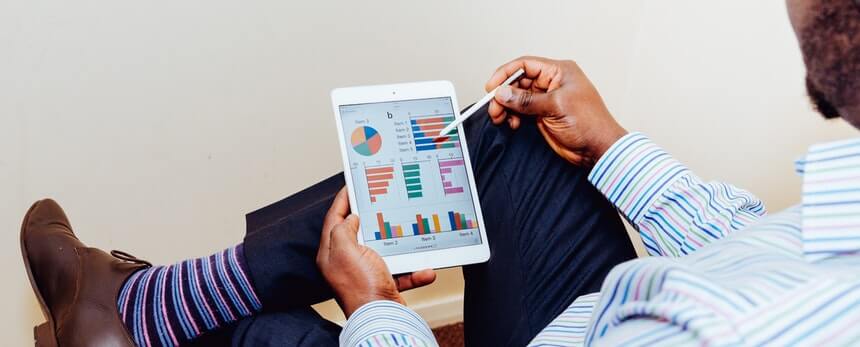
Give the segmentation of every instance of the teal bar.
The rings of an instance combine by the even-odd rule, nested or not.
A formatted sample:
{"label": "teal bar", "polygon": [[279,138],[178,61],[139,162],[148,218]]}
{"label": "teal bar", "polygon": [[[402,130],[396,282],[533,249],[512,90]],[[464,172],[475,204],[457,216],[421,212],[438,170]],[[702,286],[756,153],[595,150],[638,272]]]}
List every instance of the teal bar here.
{"label": "teal bar", "polygon": [[428,218],[423,218],[422,223],[423,221],[424,229],[428,234],[433,232],[431,228],[430,230],[430,226],[429,223]]}
{"label": "teal bar", "polygon": [[387,238],[393,238],[394,236],[389,222],[385,222],[384,224],[385,226]]}
{"label": "teal bar", "polygon": [[419,170],[420,168],[419,164],[410,164],[406,165],[403,165],[403,169],[404,171],[408,171]]}
{"label": "teal bar", "polygon": [[460,215],[461,219],[461,223],[462,229],[468,229],[468,225],[467,220],[464,213]]}
{"label": "teal bar", "polygon": [[408,185],[407,187],[407,191],[411,192],[416,191],[420,191],[422,190],[422,186],[419,184],[417,185]]}
{"label": "teal bar", "polygon": [[421,182],[420,178],[409,178],[405,180],[405,183],[408,185],[416,184],[420,184]]}
{"label": "teal bar", "polygon": [[411,177],[415,177],[420,176],[420,171],[404,171],[404,177],[408,177],[407,178]]}
{"label": "teal bar", "polygon": [[423,197],[423,195],[421,191],[417,191],[419,192],[409,192],[408,194],[408,198],[416,198]]}

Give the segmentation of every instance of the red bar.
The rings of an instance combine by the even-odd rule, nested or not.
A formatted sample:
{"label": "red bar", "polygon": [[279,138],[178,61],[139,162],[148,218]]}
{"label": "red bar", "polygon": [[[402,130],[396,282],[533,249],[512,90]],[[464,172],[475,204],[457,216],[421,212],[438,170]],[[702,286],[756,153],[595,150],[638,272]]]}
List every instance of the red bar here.
{"label": "red bar", "polygon": [[419,215],[416,215],[416,221],[418,225],[419,233],[420,235],[426,234],[425,227],[424,229],[423,219],[421,214],[417,214]]}
{"label": "red bar", "polygon": [[383,188],[378,188],[380,189],[373,189],[369,190],[369,192],[371,196],[376,195],[386,194],[387,193],[387,189]]}
{"label": "red bar", "polygon": [[369,175],[384,173],[392,173],[393,171],[393,167],[377,167],[375,168],[367,168],[366,170],[366,174]]}
{"label": "red bar", "polygon": [[377,213],[377,218],[379,229],[380,238],[385,240],[386,236],[386,230],[385,228],[383,214],[381,213]]}
{"label": "red bar", "polygon": [[460,230],[463,229],[462,223],[461,222],[460,213],[456,213],[454,214],[455,218],[455,222],[456,230]]}

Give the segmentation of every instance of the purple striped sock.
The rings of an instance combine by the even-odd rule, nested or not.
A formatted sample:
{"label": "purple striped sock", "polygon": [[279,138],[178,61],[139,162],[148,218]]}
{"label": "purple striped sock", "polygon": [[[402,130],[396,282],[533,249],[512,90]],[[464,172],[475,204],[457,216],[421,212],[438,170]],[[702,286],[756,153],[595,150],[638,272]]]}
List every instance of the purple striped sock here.
{"label": "purple striped sock", "polygon": [[173,265],[153,267],[136,272],[126,280],[118,296],[119,313],[137,346],[176,346],[181,345],[208,331],[224,326],[232,322],[260,311],[261,304],[248,278],[244,263],[243,244],[206,257],[183,261]]}

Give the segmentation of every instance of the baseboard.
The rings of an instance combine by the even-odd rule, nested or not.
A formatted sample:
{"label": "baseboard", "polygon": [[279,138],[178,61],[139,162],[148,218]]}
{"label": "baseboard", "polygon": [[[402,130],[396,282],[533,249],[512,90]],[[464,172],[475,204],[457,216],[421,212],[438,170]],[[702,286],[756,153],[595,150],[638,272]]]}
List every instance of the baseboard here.
{"label": "baseboard", "polygon": [[463,321],[463,309],[464,299],[462,295],[453,295],[441,298],[410,307],[425,319],[431,328],[447,325]]}

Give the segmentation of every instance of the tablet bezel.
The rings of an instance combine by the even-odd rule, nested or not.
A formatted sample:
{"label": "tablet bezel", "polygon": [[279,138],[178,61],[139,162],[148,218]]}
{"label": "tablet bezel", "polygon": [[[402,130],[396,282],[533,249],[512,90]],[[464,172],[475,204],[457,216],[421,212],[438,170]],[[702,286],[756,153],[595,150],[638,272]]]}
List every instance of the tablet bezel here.
{"label": "tablet bezel", "polygon": [[[339,106],[346,105],[400,101],[446,97],[450,98],[455,118],[460,116],[459,106],[453,84],[449,81],[428,81],[422,82],[340,88],[331,91],[332,104],[336,122],[346,185],[349,192],[350,205],[353,213],[358,215],[355,190],[347,152],[348,150]],[[437,269],[484,262],[489,259],[490,253],[484,221],[473,173],[468,147],[462,125],[458,125],[457,130],[464,161],[470,164],[465,166],[469,183],[469,194],[471,194],[482,243],[475,245],[386,256],[384,260],[392,274],[407,273],[429,268]],[[366,244],[361,230],[359,230],[358,241],[362,244]]]}

